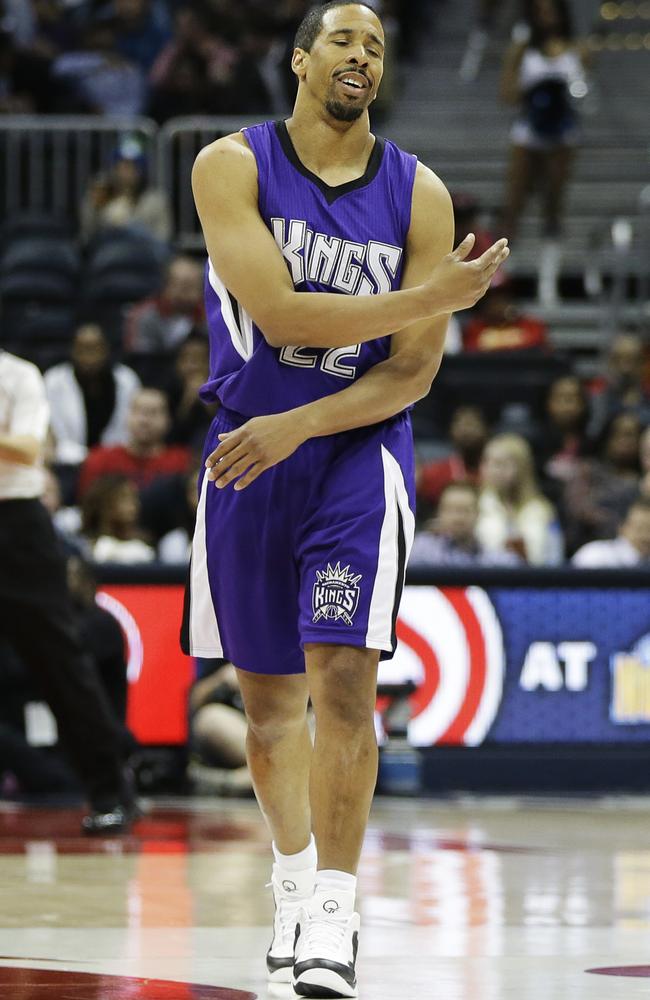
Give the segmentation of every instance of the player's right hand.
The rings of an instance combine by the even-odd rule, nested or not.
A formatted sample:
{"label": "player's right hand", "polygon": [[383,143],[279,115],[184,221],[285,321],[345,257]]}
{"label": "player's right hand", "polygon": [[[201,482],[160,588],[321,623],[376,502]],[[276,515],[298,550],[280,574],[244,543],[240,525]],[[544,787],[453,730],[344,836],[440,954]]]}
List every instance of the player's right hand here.
{"label": "player's right hand", "polygon": [[433,270],[430,278],[425,285],[426,294],[431,296],[431,303],[436,314],[448,313],[472,307],[485,294],[496,271],[509,255],[508,241],[504,238],[497,241],[477,259],[472,261],[465,260],[475,244],[475,236],[470,232],[453,252],[445,256]]}

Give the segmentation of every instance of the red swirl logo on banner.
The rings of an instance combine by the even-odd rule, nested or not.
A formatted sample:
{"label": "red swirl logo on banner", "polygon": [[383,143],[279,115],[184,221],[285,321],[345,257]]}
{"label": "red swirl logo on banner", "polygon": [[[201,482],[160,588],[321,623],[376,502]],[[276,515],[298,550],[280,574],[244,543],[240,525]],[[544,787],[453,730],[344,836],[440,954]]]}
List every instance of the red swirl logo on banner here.
{"label": "red swirl logo on banner", "polygon": [[486,593],[478,587],[458,588],[406,587],[397,624],[398,648],[394,658],[380,665],[380,682],[385,683],[413,680],[418,686],[411,699],[412,714],[408,730],[409,742],[415,746],[429,746],[434,744],[477,745],[484,740],[496,716],[502,697],[504,666],[503,637],[495,611]]}

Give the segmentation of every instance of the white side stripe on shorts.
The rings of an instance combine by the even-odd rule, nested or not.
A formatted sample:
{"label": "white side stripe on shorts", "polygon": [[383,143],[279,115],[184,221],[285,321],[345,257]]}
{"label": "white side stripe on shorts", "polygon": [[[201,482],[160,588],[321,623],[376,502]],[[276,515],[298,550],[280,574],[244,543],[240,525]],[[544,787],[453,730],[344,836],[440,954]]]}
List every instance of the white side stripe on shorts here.
{"label": "white side stripe on shorts", "polygon": [[192,547],[190,574],[189,645],[191,656],[216,657],[223,656],[220,634],[210,588],[207,563],[206,528],[206,506],[207,490],[211,482],[205,472],[201,488]]}
{"label": "white side stripe on shorts", "polygon": [[[410,508],[402,471],[394,456],[382,444],[381,451],[384,474],[385,513],[380,536],[377,571],[370,604],[366,642],[367,647],[384,650],[392,650],[392,634],[396,597],[400,593],[413,540],[415,523],[414,515]],[[403,564],[400,565],[400,543],[403,547]],[[400,541],[400,530],[403,530],[404,538]]]}

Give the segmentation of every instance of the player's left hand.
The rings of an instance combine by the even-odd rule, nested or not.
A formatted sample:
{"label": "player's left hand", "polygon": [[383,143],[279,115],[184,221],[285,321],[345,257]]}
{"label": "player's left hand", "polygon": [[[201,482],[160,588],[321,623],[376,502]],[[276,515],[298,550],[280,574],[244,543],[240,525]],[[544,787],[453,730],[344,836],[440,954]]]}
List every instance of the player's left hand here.
{"label": "player's left hand", "polygon": [[299,423],[290,412],[252,418],[237,429],[219,435],[220,444],[208,457],[205,464],[208,477],[220,490],[236,479],[234,489],[238,491],[245,489],[264,471],[290,456],[305,439],[301,433]]}

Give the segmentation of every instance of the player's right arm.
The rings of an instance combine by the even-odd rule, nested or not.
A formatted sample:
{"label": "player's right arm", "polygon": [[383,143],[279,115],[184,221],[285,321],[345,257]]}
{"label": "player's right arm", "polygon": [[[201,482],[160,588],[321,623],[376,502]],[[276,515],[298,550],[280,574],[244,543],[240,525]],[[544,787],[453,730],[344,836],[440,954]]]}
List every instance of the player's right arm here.
{"label": "player's right arm", "polygon": [[192,186],[209,256],[215,270],[232,295],[240,302],[272,346],[338,347],[361,343],[385,336],[428,318],[470,307],[484,295],[506,241],[500,240],[476,261],[465,262],[464,258],[471,250],[473,239],[468,238],[434,268],[428,280],[413,288],[371,296],[349,296],[333,293],[307,294],[296,292],[281,252],[259,213],[257,168],[255,158],[243,136],[237,134],[220,139],[203,149],[197,158],[192,175]]}

